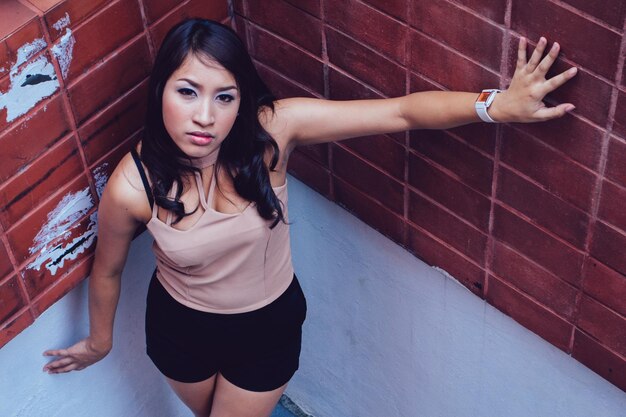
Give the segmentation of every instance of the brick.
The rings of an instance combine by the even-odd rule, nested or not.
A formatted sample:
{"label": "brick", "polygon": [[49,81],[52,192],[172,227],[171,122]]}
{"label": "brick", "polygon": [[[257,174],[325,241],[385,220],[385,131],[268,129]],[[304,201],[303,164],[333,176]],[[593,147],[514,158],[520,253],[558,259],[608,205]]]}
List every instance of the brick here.
{"label": "brick", "polygon": [[502,167],[499,171],[499,175],[497,191],[497,198],[504,203],[522,213],[535,223],[547,229],[563,238],[583,251],[589,222],[589,217],[586,213],[526,180],[506,168]]}
{"label": "brick", "polygon": [[151,67],[151,59],[146,37],[141,37],[124,49],[102,63],[92,70],[69,89],[70,100],[78,126],[98,110],[115,100],[144,80],[149,74]]}
{"label": "brick", "polygon": [[[412,3],[410,21],[412,26],[474,60],[479,62],[495,71],[499,71],[502,53],[501,49],[504,32],[499,27],[472,14],[453,4],[445,1],[433,2],[422,2],[418,1]],[[481,39],[481,42],[476,42],[475,39]]]}
{"label": "brick", "polygon": [[499,23],[504,23],[504,19],[506,11],[506,2],[501,1],[485,0],[452,0],[457,3],[461,4],[474,10],[481,16],[490,19]]}
{"label": "brick", "polygon": [[626,211],[624,203],[626,200],[626,188],[621,187],[605,180],[603,182],[601,198],[598,216],[600,218],[607,223],[612,225],[618,228],[624,232],[626,232]]}
{"label": "brick", "polygon": [[[0,85],[4,83],[8,83],[10,70],[13,64],[13,56],[7,45],[5,41],[0,41]],[[6,119],[6,115],[2,118]]]}
{"label": "brick", "polygon": [[384,207],[385,206],[370,198],[347,183],[336,177],[334,181],[335,201],[369,225],[394,241],[403,245],[405,224],[402,218]]}
{"label": "brick", "polygon": [[233,6],[233,10],[236,14],[240,15],[245,16],[245,9],[244,2],[247,0],[233,0],[232,2]]}
{"label": "brick", "polygon": [[233,27],[242,41],[246,45],[246,50],[250,50],[248,39],[248,28],[247,30],[248,21],[243,18],[238,14],[235,14],[233,21],[231,26]]}
{"label": "brick", "polygon": [[298,150],[312,159],[323,166],[329,168],[329,147],[330,145],[326,143],[321,144],[302,146],[298,147]]}
{"label": "brick", "polygon": [[586,295],[583,295],[580,302],[579,309],[579,317],[577,327],[593,337],[604,345],[622,356],[626,356],[626,318],[614,312]]}
{"label": "brick", "polygon": [[325,21],[340,31],[380,53],[404,65],[406,54],[407,30],[403,24],[376,10],[356,0],[344,0],[340,7],[332,7],[333,0],[325,0]]}
{"label": "brick", "polygon": [[330,198],[330,183],[331,179],[329,170],[318,164],[298,150],[295,150],[290,156],[288,169],[289,173],[293,175],[307,185],[328,198]]}
{"label": "brick", "polygon": [[69,82],[86,71],[90,67],[134,36],[143,31],[143,24],[137,0],[130,1],[119,1],[95,15],[73,32],[75,43],[73,51],[73,58],[66,78]]}
{"label": "brick", "polygon": [[450,136],[443,131],[433,130],[418,130],[410,132],[410,145],[412,149],[456,175],[456,179],[466,184],[487,196],[491,195],[493,172],[493,161],[468,146],[464,143]]}
{"label": "brick", "polygon": [[128,93],[104,111],[84,125],[78,132],[88,165],[92,164],[113,148],[143,127],[147,94],[147,80]]}
{"label": "brick", "polygon": [[578,293],[577,289],[510,248],[496,241],[494,247],[491,269],[498,278],[531,297],[536,301],[572,323],[576,309],[576,298]]}
{"label": "brick", "polygon": [[471,223],[482,231],[487,232],[491,202],[485,197],[439,169],[433,166],[418,156],[411,153],[409,157],[409,171],[408,184],[444,206],[457,215]]}
{"label": "brick", "polygon": [[574,341],[572,355],[574,358],[587,366],[595,372],[626,392],[626,360],[605,347],[584,333],[577,329],[574,333]]}
{"label": "brick", "polygon": [[19,285],[15,276],[12,277],[0,284],[0,323],[3,323],[26,305],[22,297]]}
{"label": "brick", "polygon": [[614,118],[613,131],[624,138],[626,138],[626,92],[618,90],[618,99]]}
{"label": "brick", "polygon": [[479,92],[486,86],[499,86],[499,76],[493,72],[472,62],[459,54],[444,47],[421,34],[416,31],[412,31],[411,46],[411,70],[428,78],[450,90]]}
{"label": "brick", "polygon": [[[11,59],[10,67],[16,63],[18,55],[18,50],[27,44],[31,44],[36,40],[45,40],[40,24],[39,19],[33,19],[5,39],[7,51]],[[33,49],[32,55],[37,53],[39,52]]]}
{"label": "brick", "polygon": [[285,0],[286,2],[299,8],[317,17],[321,17],[321,0]]}
{"label": "brick", "polygon": [[59,94],[46,101],[44,105],[24,119],[13,126],[0,136],[0,175],[1,182],[12,176],[47,150],[63,135],[70,129],[67,121],[62,99]]}
{"label": "brick", "polygon": [[571,203],[586,212],[590,211],[591,198],[596,182],[596,174],[583,168],[564,156],[548,148],[539,142],[528,137],[520,132],[504,125],[503,137],[501,153],[501,161],[521,172],[538,182],[553,194]]}
{"label": "brick", "polygon": [[489,285],[485,300],[506,314],[525,327],[543,338],[565,352],[569,352],[569,343],[573,329],[572,325],[562,318],[517,290],[511,287],[495,277],[489,275]]}
{"label": "brick", "polygon": [[[621,40],[621,35],[558,5],[544,0],[529,0],[525,2],[513,2],[511,20],[512,27],[516,32],[525,34],[532,39],[538,39],[543,36],[550,40],[558,41],[562,46],[563,53],[570,59],[586,68],[589,68],[608,79],[613,79],[616,71]],[[558,25],[553,24],[558,21]]]}
{"label": "brick", "polygon": [[262,79],[275,96],[280,99],[282,98],[295,97],[315,97],[316,94],[296,83],[292,80],[280,74],[273,69],[260,63],[256,63],[256,67],[259,74]]}
{"label": "brick", "polygon": [[408,231],[408,240],[407,245],[408,249],[425,262],[430,265],[443,269],[467,288],[477,295],[482,297],[484,288],[484,270],[463,256],[449,245],[433,237],[428,233],[421,229],[410,225],[407,225]]}
{"label": "brick", "polygon": [[399,215],[403,215],[404,207],[404,188],[402,184],[343,148],[339,145],[333,145],[332,149],[333,157],[332,168],[335,175]]}
{"label": "brick", "polygon": [[37,18],[36,13],[27,7],[17,1],[2,1],[0,4],[0,39],[3,39],[30,21]]}
{"label": "brick", "polygon": [[593,258],[587,258],[585,262],[585,275],[583,283],[583,288],[584,292],[603,304],[617,312],[623,316],[626,316],[626,303],[623,302],[626,300],[626,276],[605,265],[599,261]]}
{"label": "brick", "polygon": [[33,319],[32,315],[29,310],[25,310],[17,317],[10,321],[0,324],[0,348],[5,345],[26,328],[33,323]]}
{"label": "brick", "polygon": [[619,140],[614,135],[610,139],[605,176],[610,179],[616,182],[622,186],[626,187],[626,142]]}
{"label": "brick", "polygon": [[408,17],[407,8],[407,0],[364,0],[364,2],[390,15],[403,21],[407,21]]}
{"label": "brick", "polygon": [[152,23],[160,18],[181,4],[180,0],[143,0],[147,22]]}
{"label": "brick", "polygon": [[[32,256],[30,250],[36,251],[37,245],[35,239],[39,232],[43,229],[54,214],[55,208],[60,208],[67,204],[67,200],[63,203],[63,198],[71,193],[77,193],[88,188],[88,184],[85,176],[81,176],[65,188],[61,190],[50,199],[15,225],[7,233],[9,245],[13,252],[17,263],[21,264]],[[61,231],[67,229],[67,220],[72,223],[78,220],[78,216],[67,217],[72,210],[64,210],[65,215],[61,215],[57,224],[62,225],[57,229],[51,228],[59,233],[52,233],[51,238],[52,242],[56,242],[53,236],[58,237],[60,242],[71,240],[75,232],[67,233]],[[67,208],[95,207],[93,198],[89,192],[89,197],[79,200],[78,203],[71,206],[64,206]],[[43,234],[42,245],[48,241],[45,231]]]}
{"label": "brick", "polygon": [[44,311],[74,288],[88,276],[91,270],[93,259],[93,257],[89,257],[61,278],[32,304],[37,316],[41,315]]}
{"label": "brick", "polygon": [[13,272],[13,267],[8,255],[5,245],[0,241],[0,280],[2,280],[12,272]]}
{"label": "brick", "polygon": [[389,136],[385,135],[378,135],[351,139],[342,142],[343,147],[344,146],[400,181],[404,181],[405,163],[405,148]]}
{"label": "brick", "polygon": [[228,18],[228,0],[211,1],[209,7],[206,0],[190,0],[183,9],[184,17],[187,18],[191,18],[195,17],[223,22],[224,20]]}
{"label": "brick", "polygon": [[54,6],[62,0],[26,0],[26,4],[27,3],[34,7],[38,9],[39,11],[44,12],[48,10]]}
{"label": "brick", "polygon": [[569,115],[562,118],[552,120],[548,122],[540,123],[516,124],[514,127],[538,139],[542,142],[562,152],[574,160],[584,165],[590,169],[597,171],[599,167],[601,148],[601,144],[603,140],[604,132],[600,129],[581,119]]}
{"label": "brick", "polygon": [[3,184],[0,188],[0,222],[6,230],[18,221],[27,213],[33,209],[57,190],[82,173],[83,167],[74,136],[65,140],[11,180]]}
{"label": "brick", "polygon": [[329,27],[326,27],[326,34],[328,54],[330,62],[346,71],[358,79],[380,91],[386,96],[396,96],[403,95],[405,91],[405,70],[399,65],[348,37]]}
{"label": "brick", "polygon": [[626,4],[621,0],[606,0],[602,2],[596,2],[585,0],[562,0],[565,2],[611,25],[620,30],[622,29],[624,20],[626,16]]}
{"label": "brick", "polygon": [[151,37],[153,45],[155,51],[159,49],[163,40],[170,29],[185,18],[184,13],[182,6],[175,9],[169,14],[165,17],[152,25],[149,30],[150,30]]}
{"label": "brick", "polygon": [[348,100],[371,99],[378,99],[383,98],[383,96],[364,84],[357,80],[330,67],[329,72],[329,98],[335,100]]}
{"label": "brick", "polygon": [[577,287],[581,285],[581,271],[583,260],[583,255],[557,239],[553,237],[509,211],[499,205],[495,205],[494,215],[493,236],[540,265],[562,279]]}
{"label": "brick", "polygon": [[[59,259],[56,265],[59,269],[47,268],[43,265],[39,268],[26,266],[20,272],[30,298],[33,299],[47,290],[50,286],[63,279],[64,274],[93,254],[95,247],[95,242],[91,236],[91,244],[80,253],[72,254],[63,258]],[[64,244],[70,241],[75,237],[89,230],[93,233],[97,233],[92,224],[92,219],[88,216],[79,221],[72,229],[72,237],[64,240]],[[46,264],[53,261],[49,260]],[[85,234],[86,237],[90,235]]]}
{"label": "brick", "polygon": [[624,249],[626,246],[626,233],[617,230],[598,220],[594,226],[593,238],[590,249],[590,254],[607,265],[615,269],[622,274],[626,274],[626,252]]}
{"label": "brick", "polygon": [[252,40],[252,56],[272,68],[278,69],[281,74],[301,84],[317,93],[323,94],[324,89],[323,68],[323,64],[312,56],[274,36],[260,30],[253,26],[249,26]]}
{"label": "brick", "polygon": [[[45,12],[45,23],[49,34],[53,42],[59,37],[66,33],[66,26],[72,30],[80,23],[90,16],[106,6],[111,1],[101,0],[93,0],[89,1],[79,0],[67,0],[65,1],[52,1],[53,5],[43,5],[41,10]],[[62,19],[66,18],[66,14],[69,19],[69,25],[65,26],[56,24]],[[45,3],[50,2],[47,0],[42,1],[40,0],[31,1],[33,3]]]}
{"label": "brick", "polygon": [[454,248],[480,265],[484,265],[487,240],[486,234],[474,228],[448,212],[414,192],[409,191],[409,204],[407,217],[413,223]]}
{"label": "brick", "polygon": [[322,24],[320,20],[308,14],[296,7],[282,0],[264,0],[263,2],[253,1],[248,1],[248,18],[252,21],[275,34],[284,38],[306,49],[317,56],[321,56],[322,50]]}

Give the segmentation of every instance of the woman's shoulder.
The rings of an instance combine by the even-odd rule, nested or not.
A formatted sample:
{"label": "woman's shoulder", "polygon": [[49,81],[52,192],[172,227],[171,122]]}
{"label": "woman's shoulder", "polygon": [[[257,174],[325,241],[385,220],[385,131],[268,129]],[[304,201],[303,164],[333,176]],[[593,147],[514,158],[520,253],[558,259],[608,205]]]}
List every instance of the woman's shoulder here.
{"label": "woman's shoulder", "polygon": [[[141,222],[145,223],[151,218],[151,209],[141,175],[139,169],[129,151],[120,161],[111,175],[106,185],[103,196],[110,203],[120,208],[124,208],[132,217]],[[145,166],[141,166],[145,171]]]}

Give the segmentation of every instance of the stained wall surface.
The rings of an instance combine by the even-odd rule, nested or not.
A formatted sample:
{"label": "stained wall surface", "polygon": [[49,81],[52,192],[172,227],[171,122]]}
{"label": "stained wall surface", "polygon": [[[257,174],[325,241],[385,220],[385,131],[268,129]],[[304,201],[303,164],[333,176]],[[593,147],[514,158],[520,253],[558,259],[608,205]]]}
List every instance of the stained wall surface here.
{"label": "stained wall surface", "polygon": [[89,272],[97,229],[96,211],[98,196],[112,169],[138,138],[143,124],[147,79],[155,51],[168,29],[184,17],[198,16],[218,20],[227,20],[227,1],[188,0],[184,1],[147,0],[90,1],[74,0],[5,0],[0,2],[0,347],[33,322],[44,311],[85,278]]}
{"label": "stained wall surface", "polygon": [[477,92],[484,88],[506,87],[513,71],[517,45],[520,35],[535,41],[542,35],[561,44],[562,52],[553,73],[576,65],[580,71],[574,80],[547,98],[550,103],[570,101],[578,107],[571,115],[548,123],[529,125],[472,125],[445,131],[421,131],[348,140],[342,143],[303,148],[293,154],[291,172],[329,199],[340,204],[426,262],[443,268],[472,292],[626,391],[626,149],[626,37],[624,32],[626,5],[623,1],[527,0],[427,0],[234,0],[237,28],[246,40],[263,76],[280,97],[297,95],[341,99],[390,97],[425,90],[461,90]]}

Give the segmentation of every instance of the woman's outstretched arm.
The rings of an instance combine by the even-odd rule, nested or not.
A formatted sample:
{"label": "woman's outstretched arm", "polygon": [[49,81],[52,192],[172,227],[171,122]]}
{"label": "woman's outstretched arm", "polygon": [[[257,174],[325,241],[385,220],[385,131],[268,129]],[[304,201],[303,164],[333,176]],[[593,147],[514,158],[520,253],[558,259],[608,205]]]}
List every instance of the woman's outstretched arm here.
{"label": "woman's outstretched arm", "polygon": [[[334,101],[303,98],[288,99],[279,101],[270,127],[278,136],[287,137],[291,147],[339,140],[352,137],[417,129],[444,129],[480,121],[474,106],[479,92],[458,92],[430,91],[416,93],[397,98],[373,100]],[[509,88],[496,95],[488,112],[490,117],[498,122],[538,122],[560,117],[574,109],[574,104],[566,103],[553,107],[546,107],[542,99],[574,76],[577,71],[575,67],[546,80],[546,75],[559,54],[559,45],[554,43],[546,56],[542,58],[548,41],[541,37],[529,60],[526,55],[527,40],[522,37],[519,44],[516,69]],[[494,88],[498,86],[484,86]]]}
{"label": "woman's outstretched arm", "polygon": [[60,373],[83,369],[105,357],[113,347],[113,324],[120,291],[121,274],[128,254],[130,243],[139,224],[141,215],[138,211],[138,205],[145,213],[145,207],[138,203],[139,198],[147,199],[144,193],[131,185],[124,169],[128,161],[123,160],[115,170],[105,188],[98,208],[98,238],[94,261],[89,280],[89,313],[90,331],[87,337],[68,348],[47,350],[44,355],[56,358],[44,366],[43,370],[49,373]]}

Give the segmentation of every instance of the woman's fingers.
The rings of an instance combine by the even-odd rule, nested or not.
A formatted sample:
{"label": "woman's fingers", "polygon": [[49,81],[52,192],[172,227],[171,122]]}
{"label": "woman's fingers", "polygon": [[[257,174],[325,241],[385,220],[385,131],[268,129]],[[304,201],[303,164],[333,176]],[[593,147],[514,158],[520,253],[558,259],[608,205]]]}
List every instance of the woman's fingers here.
{"label": "woman's fingers", "polygon": [[539,76],[545,77],[545,76],[555,61],[558,55],[560,49],[560,45],[555,42],[550,49],[549,53],[543,58],[537,68]]}
{"label": "woman's fingers", "polygon": [[68,353],[67,349],[59,349],[55,350],[48,350],[43,353],[44,356],[66,356],[69,354]]}
{"label": "woman's fingers", "polygon": [[517,65],[516,63],[517,70],[522,70],[527,63],[527,51],[526,53],[527,45],[527,41],[525,37],[521,37],[519,43],[518,48]]}
{"label": "woman's fingers", "polygon": [[541,37],[537,44],[537,45],[531,56],[530,60],[528,62],[526,67],[528,72],[533,73],[536,68],[539,64],[543,55],[547,42],[546,38]]}
{"label": "woman's fingers", "polygon": [[576,67],[573,67],[551,78],[544,83],[543,82],[541,94],[544,96],[560,87],[561,86],[576,75],[578,71]]}
{"label": "woman's fingers", "polygon": [[539,121],[545,121],[563,116],[570,111],[574,110],[575,106],[570,103],[564,103],[554,107],[544,107],[536,111],[535,115],[538,122]]}
{"label": "woman's fingers", "polygon": [[51,373],[57,373],[62,369],[74,363],[76,363],[75,362],[74,358],[70,357],[65,357],[51,362],[45,366],[44,367],[44,371]]}

